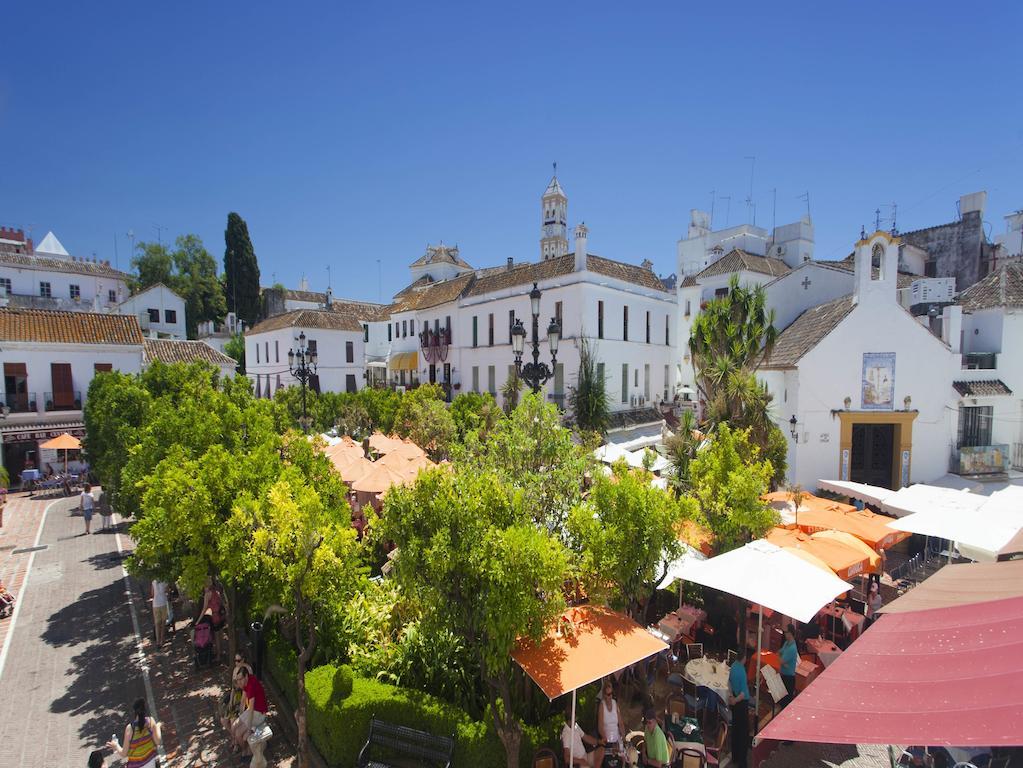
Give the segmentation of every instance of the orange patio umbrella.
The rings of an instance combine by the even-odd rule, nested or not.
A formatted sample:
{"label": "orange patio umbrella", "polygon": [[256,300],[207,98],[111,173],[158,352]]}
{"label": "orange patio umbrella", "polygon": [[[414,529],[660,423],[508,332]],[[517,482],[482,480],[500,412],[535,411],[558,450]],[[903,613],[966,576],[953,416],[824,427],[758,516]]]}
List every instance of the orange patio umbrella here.
{"label": "orange patio umbrella", "polygon": [[67,474],[68,464],[68,457],[67,452],[70,450],[79,450],[81,447],[81,441],[66,432],[39,445],[40,449],[64,450],[65,465],[64,470]]}
{"label": "orange patio umbrella", "polygon": [[375,466],[373,462],[361,457],[357,457],[339,465],[334,464],[341,476],[343,481],[351,485],[356,481],[368,474]]}
{"label": "orange patio umbrella", "polygon": [[413,442],[409,440],[404,440],[402,444],[394,448],[391,453],[406,459],[410,460],[426,456],[426,452]]}
{"label": "orange patio umbrella", "polygon": [[575,692],[580,688],[650,657],[668,648],[667,644],[655,637],[626,615],[601,606],[587,605],[566,609],[556,624],[538,644],[527,640],[520,640],[510,655],[551,700],[567,693],[572,692],[572,731],[575,726]]}
{"label": "orange patio umbrella", "polygon": [[811,554],[837,575],[841,579],[846,580],[869,570],[870,558],[860,550],[830,538],[815,538],[801,531],[776,527],[767,532],[766,539],[777,546]]}
{"label": "orange patio umbrella", "polygon": [[376,431],[370,436],[369,441],[370,447],[375,451],[381,454],[386,454],[398,448],[404,444],[402,440],[398,438],[393,438]]}
{"label": "orange patio umbrella", "polygon": [[840,542],[860,552],[869,559],[869,566],[870,570],[865,572],[875,572],[880,565],[881,561],[880,555],[873,549],[860,539],[851,534],[844,531],[830,530],[823,530],[811,534],[811,539],[829,539]]}
{"label": "orange patio umbrella", "polygon": [[895,530],[886,525],[891,519],[866,510],[858,510],[850,505],[833,502],[827,502],[819,506],[815,506],[798,515],[797,526],[806,533],[813,533],[823,530],[835,530],[849,533],[867,544],[875,550],[886,549],[896,543],[909,537],[909,533]]}
{"label": "orange patio umbrella", "polygon": [[354,491],[372,494],[381,494],[387,491],[392,485],[405,483],[408,478],[396,472],[392,469],[379,463],[380,462],[370,463],[370,469],[358,479],[351,484]]}

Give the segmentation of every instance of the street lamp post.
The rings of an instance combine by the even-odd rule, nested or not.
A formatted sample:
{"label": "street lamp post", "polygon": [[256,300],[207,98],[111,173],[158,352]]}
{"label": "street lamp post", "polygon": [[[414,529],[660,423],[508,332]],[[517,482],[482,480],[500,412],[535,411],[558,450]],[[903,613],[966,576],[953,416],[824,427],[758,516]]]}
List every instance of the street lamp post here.
{"label": "street lamp post", "polygon": [[540,360],[539,317],[541,292],[535,283],[530,293],[532,320],[532,330],[531,341],[532,361],[522,364],[522,358],[526,337],[526,331],[521,321],[516,319],[512,331],[512,344],[515,357],[516,370],[520,378],[529,385],[534,393],[538,393],[541,386],[553,377],[556,364],[556,356],[561,333],[561,328],[557,318],[552,318],[547,329],[547,336],[551,354],[551,366]]}
{"label": "street lamp post", "polygon": [[291,375],[299,381],[302,387],[302,415],[301,424],[304,431],[308,432],[309,422],[306,404],[306,390],[309,382],[316,373],[317,367],[317,352],[313,349],[308,349],[306,336],[303,330],[297,339],[298,349],[290,349],[288,353],[289,369]]}

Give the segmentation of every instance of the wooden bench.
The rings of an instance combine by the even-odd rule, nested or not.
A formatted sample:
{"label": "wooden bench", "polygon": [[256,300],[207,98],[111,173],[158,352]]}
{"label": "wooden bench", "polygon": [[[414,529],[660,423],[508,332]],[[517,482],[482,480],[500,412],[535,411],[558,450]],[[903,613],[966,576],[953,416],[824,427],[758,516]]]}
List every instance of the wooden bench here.
{"label": "wooden bench", "polygon": [[369,735],[359,754],[357,764],[360,768],[392,768],[392,764],[373,758],[369,754],[374,746],[380,747],[387,753],[415,758],[420,761],[428,761],[444,768],[450,768],[455,743],[453,738],[438,736],[408,727],[397,725],[374,718],[370,722]]}

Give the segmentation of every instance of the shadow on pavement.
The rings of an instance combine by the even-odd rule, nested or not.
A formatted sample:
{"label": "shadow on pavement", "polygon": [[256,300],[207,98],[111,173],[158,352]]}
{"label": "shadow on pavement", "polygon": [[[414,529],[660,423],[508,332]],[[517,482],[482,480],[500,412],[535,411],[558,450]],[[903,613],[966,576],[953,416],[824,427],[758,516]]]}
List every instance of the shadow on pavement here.
{"label": "shadow on pavement", "polygon": [[[49,645],[57,646],[74,645],[95,641],[109,643],[111,638],[131,635],[132,630],[129,618],[118,610],[124,603],[124,581],[119,579],[108,585],[81,593],[75,601],[55,612],[47,620],[47,625],[41,637]],[[118,632],[111,621],[127,624],[123,631]],[[103,556],[97,555],[89,558],[90,562]],[[118,657],[111,653],[108,658],[112,660]]]}

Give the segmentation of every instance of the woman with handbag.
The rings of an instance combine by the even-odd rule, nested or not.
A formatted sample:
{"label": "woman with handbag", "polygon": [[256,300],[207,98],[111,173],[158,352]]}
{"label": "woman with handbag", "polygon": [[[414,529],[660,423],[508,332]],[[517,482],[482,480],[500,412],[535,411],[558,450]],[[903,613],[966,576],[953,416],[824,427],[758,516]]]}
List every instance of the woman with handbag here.
{"label": "woman with handbag", "polygon": [[161,725],[154,718],[147,716],[146,700],[139,698],[133,704],[134,720],[126,725],[123,740],[123,746],[113,737],[107,745],[115,754],[126,760],[126,768],[159,768],[158,749],[162,742]]}

